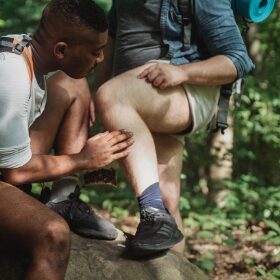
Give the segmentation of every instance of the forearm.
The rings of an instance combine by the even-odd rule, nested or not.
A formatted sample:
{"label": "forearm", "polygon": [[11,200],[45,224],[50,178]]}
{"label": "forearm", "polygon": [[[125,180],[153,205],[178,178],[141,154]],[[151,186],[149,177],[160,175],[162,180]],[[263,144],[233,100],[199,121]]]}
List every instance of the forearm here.
{"label": "forearm", "polygon": [[21,167],[12,169],[0,169],[1,172],[5,181],[13,185],[17,185],[34,182],[51,180],[68,174],[82,170],[96,169],[104,167],[114,161],[127,156],[129,152],[129,147],[134,143],[131,132],[124,130],[115,131],[100,133],[88,139],[86,144],[78,154],[64,155],[54,156],[56,155],[33,155],[30,161]]}
{"label": "forearm", "polygon": [[237,71],[235,66],[230,59],[223,55],[219,55],[206,60],[199,62],[181,65],[179,66],[185,73],[185,78],[183,82],[190,84],[199,85],[221,85],[230,83],[236,80],[237,76]]}
{"label": "forearm", "polygon": [[86,162],[82,160],[80,156],[77,154],[75,155],[63,155],[59,156],[45,155],[33,155],[30,161],[22,167],[14,169],[2,169],[1,172],[3,176],[5,181],[13,185],[17,185],[34,182],[47,181],[51,180],[55,178],[75,172],[87,168]]}

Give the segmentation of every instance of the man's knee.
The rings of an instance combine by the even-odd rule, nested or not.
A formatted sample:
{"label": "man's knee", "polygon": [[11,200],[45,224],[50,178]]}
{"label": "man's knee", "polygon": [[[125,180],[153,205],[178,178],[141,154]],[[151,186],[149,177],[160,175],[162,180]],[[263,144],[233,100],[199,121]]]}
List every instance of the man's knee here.
{"label": "man's knee", "polygon": [[95,95],[95,103],[97,107],[97,110],[102,111],[103,109],[107,110],[114,106],[131,107],[135,107],[139,93],[140,92],[136,92],[137,85],[135,84],[140,81],[130,74],[132,73],[126,73],[114,78],[108,81],[101,86],[97,91]]}
{"label": "man's knee", "polygon": [[95,95],[95,103],[98,111],[102,112],[104,108],[108,109],[112,107],[117,102],[118,90],[117,88],[113,89],[113,86],[111,82],[110,81],[100,86]]}
{"label": "man's knee", "polygon": [[[55,253],[59,252],[61,254],[68,255],[70,249],[71,239],[71,235],[70,230],[66,222],[62,219],[58,217],[57,219],[50,221],[48,221],[42,226],[41,231],[41,235],[40,235],[34,245],[41,247],[39,248],[45,247],[46,252],[49,251]],[[46,248],[48,248],[51,250],[46,250]]]}
{"label": "man's knee", "polygon": [[52,98],[58,102],[61,107],[64,103],[68,107],[74,102],[78,100],[88,106],[90,99],[90,92],[88,84],[85,78],[81,79],[74,79],[68,76],[61,70],[48,79],[47,83],[48,93],[48,98]]}

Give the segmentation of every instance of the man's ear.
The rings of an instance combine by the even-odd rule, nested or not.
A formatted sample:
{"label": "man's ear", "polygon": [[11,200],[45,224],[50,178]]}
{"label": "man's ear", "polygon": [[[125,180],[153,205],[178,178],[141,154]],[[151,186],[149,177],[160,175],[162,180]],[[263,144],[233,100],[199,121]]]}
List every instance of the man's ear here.
{"label": "man's ear", "polygon": [[64,42],[59,42],[55,44],[54,49],[54,54],[57,59],[63,59],[65,56],[67,51],[68,45]]}

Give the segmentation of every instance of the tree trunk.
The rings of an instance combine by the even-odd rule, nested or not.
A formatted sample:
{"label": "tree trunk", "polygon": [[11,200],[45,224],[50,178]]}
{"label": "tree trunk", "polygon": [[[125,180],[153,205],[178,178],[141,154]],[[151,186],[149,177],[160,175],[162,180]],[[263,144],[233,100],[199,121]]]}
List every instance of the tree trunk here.
{"label": "tree trunk", "polygon": [[219,132],[212,135],[211,140],[210,150],[210,154],[214,161],[209,167],[209,181],[210,195],[209,197],[210,201],[215,203],[218,207],[223,208],[225,202],[224,198],[227,194],[228,190],[224,185],[222,180],[227,179],[231,179],[233,170],[232,153],[233,141],[234,137],[233,128],[233,119],[229,111],[228,122],[229,126],[226,130],[224,135]]}
{"label": "tree trunk", "polygon": [[[151,258],[134,259],[124,256],[124,245],[115,241],[114,242],[86,239],[73,234],[72,239],[72,244],[70,261],[67,269],[66,280],[104,280],[108,279],[121,280],[202,280],[207,279],[203,273],[186,259],[179,254],[170,251],[159,256]],[[28,260],[25,260],[17,254],[11,254],[7,255],[2,249],[0,252],[0,280],[19,280],[23,279],[24,271]]]}

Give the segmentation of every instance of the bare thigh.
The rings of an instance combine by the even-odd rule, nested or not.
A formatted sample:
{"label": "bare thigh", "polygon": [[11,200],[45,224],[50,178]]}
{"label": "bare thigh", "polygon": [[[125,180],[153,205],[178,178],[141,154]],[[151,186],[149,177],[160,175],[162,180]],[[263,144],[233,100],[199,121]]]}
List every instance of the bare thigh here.
{"label": "bare thigh", "polygon": [[133,69],[115,77],[107,82],[98,90],[96,98],[97,102],[97,108],[99,111],[106,110],[111,106],[118,106],[118,119],[123,113],[123,116],[127,117],[130,111],[126,108],[134,108],[152,132],[161,133],[177,133],[182,131],[189,127],[192,121],[192,118],[188,100],[184,89],[180,86],[175,87],[164,90],[157,89],[150,84],[143,80],[138,79],[137,76],[148,65],[143,65],[143,66]]}
{"label": "bare thigh", "polygon": [[36,200],[21,191],[15,187],[0,181],[0,245],[4,242],[13,242],[10,244],[16,244],[31,253],[31,251],[35,245],[37,240],[44,234],[44,229],[49,222],[58,221],[64,223],[60,217]]}

